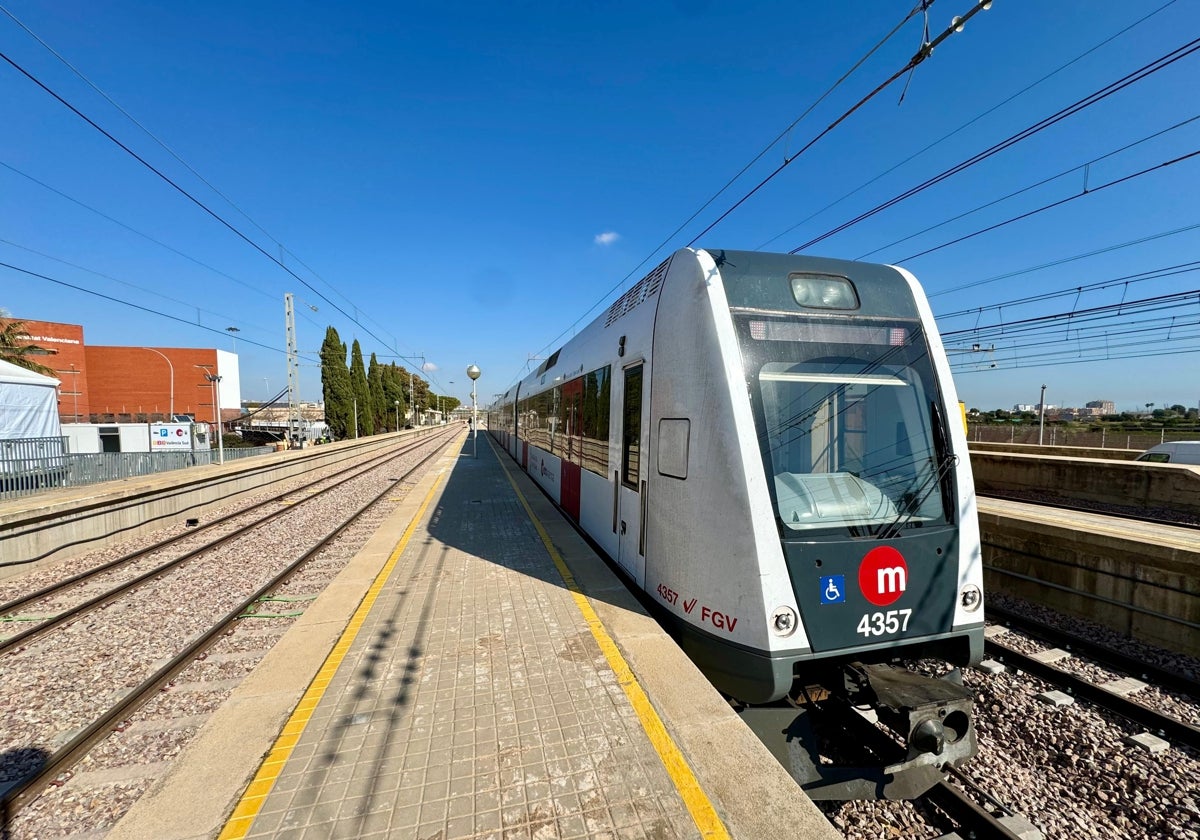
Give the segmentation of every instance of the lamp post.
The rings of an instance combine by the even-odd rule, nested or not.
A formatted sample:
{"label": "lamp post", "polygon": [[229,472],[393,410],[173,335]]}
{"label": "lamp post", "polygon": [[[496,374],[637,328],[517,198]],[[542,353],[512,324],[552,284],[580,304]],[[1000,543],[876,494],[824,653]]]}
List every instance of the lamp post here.
{"label": "lamp post", "polygon": [[236,335],[241,330],[234,326],[229,326],[224,329],[231,334],[232,339],[233,351],[236,356],[237,352]]}
{"label": "lamp post", "polygon": [[400,431],[399,412],[399,406],[400,402],[397,398],[394,402],[396,418],[396,429],[398,433]]}
{"label": "lamp post", "polygon": [[206,370],[205,378],[211,383],[213,394],[214,415],[216,422],[216,430],[218,442],[218,464],[223,464],[223,423],[220,413],[220,407],[219,384],[222,378],[220,375],[210,374]]}
{"label": "lamp post", "polygon": [[162,357],[168,363],[170,374],[170,402],[169,406],[170,416],[169,421],[174,423],[174,371],[172,362],[167,355],[158,350],[146,347],[142,347],[140,348],[155,353]]}
{"label": "lamp post", "polygon": [[1046,386],[1044,383],[1041,387],[1041,393],[1039,405],[1039,446],[1043,444],[1045,404],[1045,398]]}
{"label": "lamp post", "polygon": [[471,394],[472,402],[472,425],[473,457],[477,457],[477,413],[476,390],[476,380],[481,376],[481,371],[476,365],[472,364],[466,370],[467,375],[472,381],[472,390]]}
{"label": "lamp post", "polygon": [[414,398],[413,385],[414,376],[410,370],[409,408],[409,412],[412,417],[414,427],[416,424],[416,414]]}

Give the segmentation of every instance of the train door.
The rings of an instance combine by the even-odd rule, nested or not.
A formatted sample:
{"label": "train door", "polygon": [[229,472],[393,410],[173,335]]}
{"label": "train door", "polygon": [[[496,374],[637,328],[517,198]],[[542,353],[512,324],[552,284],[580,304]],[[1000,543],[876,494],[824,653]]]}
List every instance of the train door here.
{"label": "train door", "polygon": [[580,502],[582,451],[582,441],[579,428],[581,417],[580,407],[582,396],[583,379],[579,378],[562,385],[562,402],[559,411],[563,433],[561,439],[560,506],[577,523],[580,517]]}
{"label": "train door", "polygon": [[642,456],[645,442],[642,438],[644,366],[640,363],[624,369],[623,396],[621,414],[622,431],[621,440],[621,463],[617,514],[618,548],[617,562],[641,587],[644,583],[645,568],[643,520],[646,483]]}

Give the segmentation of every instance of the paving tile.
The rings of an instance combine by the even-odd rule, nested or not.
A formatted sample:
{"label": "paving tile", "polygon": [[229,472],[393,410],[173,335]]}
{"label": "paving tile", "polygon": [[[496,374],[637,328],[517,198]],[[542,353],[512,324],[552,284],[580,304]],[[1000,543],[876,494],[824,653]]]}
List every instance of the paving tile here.
{"label": "paving tile", "polygon": [[459,459],[404,552],[316,709],[247,837],[436,836],[443,838],[693,838],[699,835],[637,717],[490,448],[480,448],[478,459]]}

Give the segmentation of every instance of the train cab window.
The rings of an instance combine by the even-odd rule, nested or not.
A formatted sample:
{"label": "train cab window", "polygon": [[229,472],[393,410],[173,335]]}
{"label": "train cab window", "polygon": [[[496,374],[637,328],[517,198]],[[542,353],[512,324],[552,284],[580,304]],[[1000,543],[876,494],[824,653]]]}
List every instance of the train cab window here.
{"label": "train cab window", "polygon": [[803,531],[822,528],[886,526],[899,520],[916,525],[946,520],[929,406],[932,395],[925,393],[922,373],[902,364],[881,364],[856,358],[825,359],[795,362],[775,361],[762,364],[757,376],[763,422],[764,462],[768,467],[779,519],[788,530]]}

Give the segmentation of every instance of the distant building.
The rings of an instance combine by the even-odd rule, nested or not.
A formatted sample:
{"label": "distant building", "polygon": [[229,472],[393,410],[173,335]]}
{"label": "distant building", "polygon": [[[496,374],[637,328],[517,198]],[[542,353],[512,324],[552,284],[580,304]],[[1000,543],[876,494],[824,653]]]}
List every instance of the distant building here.
{"label": "distant building", "polygon": [[[137,423],[169,420],[171,413],[189,416],[200,422],[215,422],[214,394],[219,393],[220,416],[226,422],[240,416],[240,373],[236,354],[211,348],[152,348],[144,346],[86,346],[83,326],[17,318],[24,324],[28,342],[50,352],[36,360],[55,371],[55,376],[61,380],[57,407],[61,423]],[[219,388],[214,388],[207,375],[220,376]]]}
{"label": "distant building", "polygon": [[1116,413],[1114,401],[1105,400],[1090,401],[1085,404],[1085,408],[1089,409],[1089,413],[1095,415],[1111,415]]}

